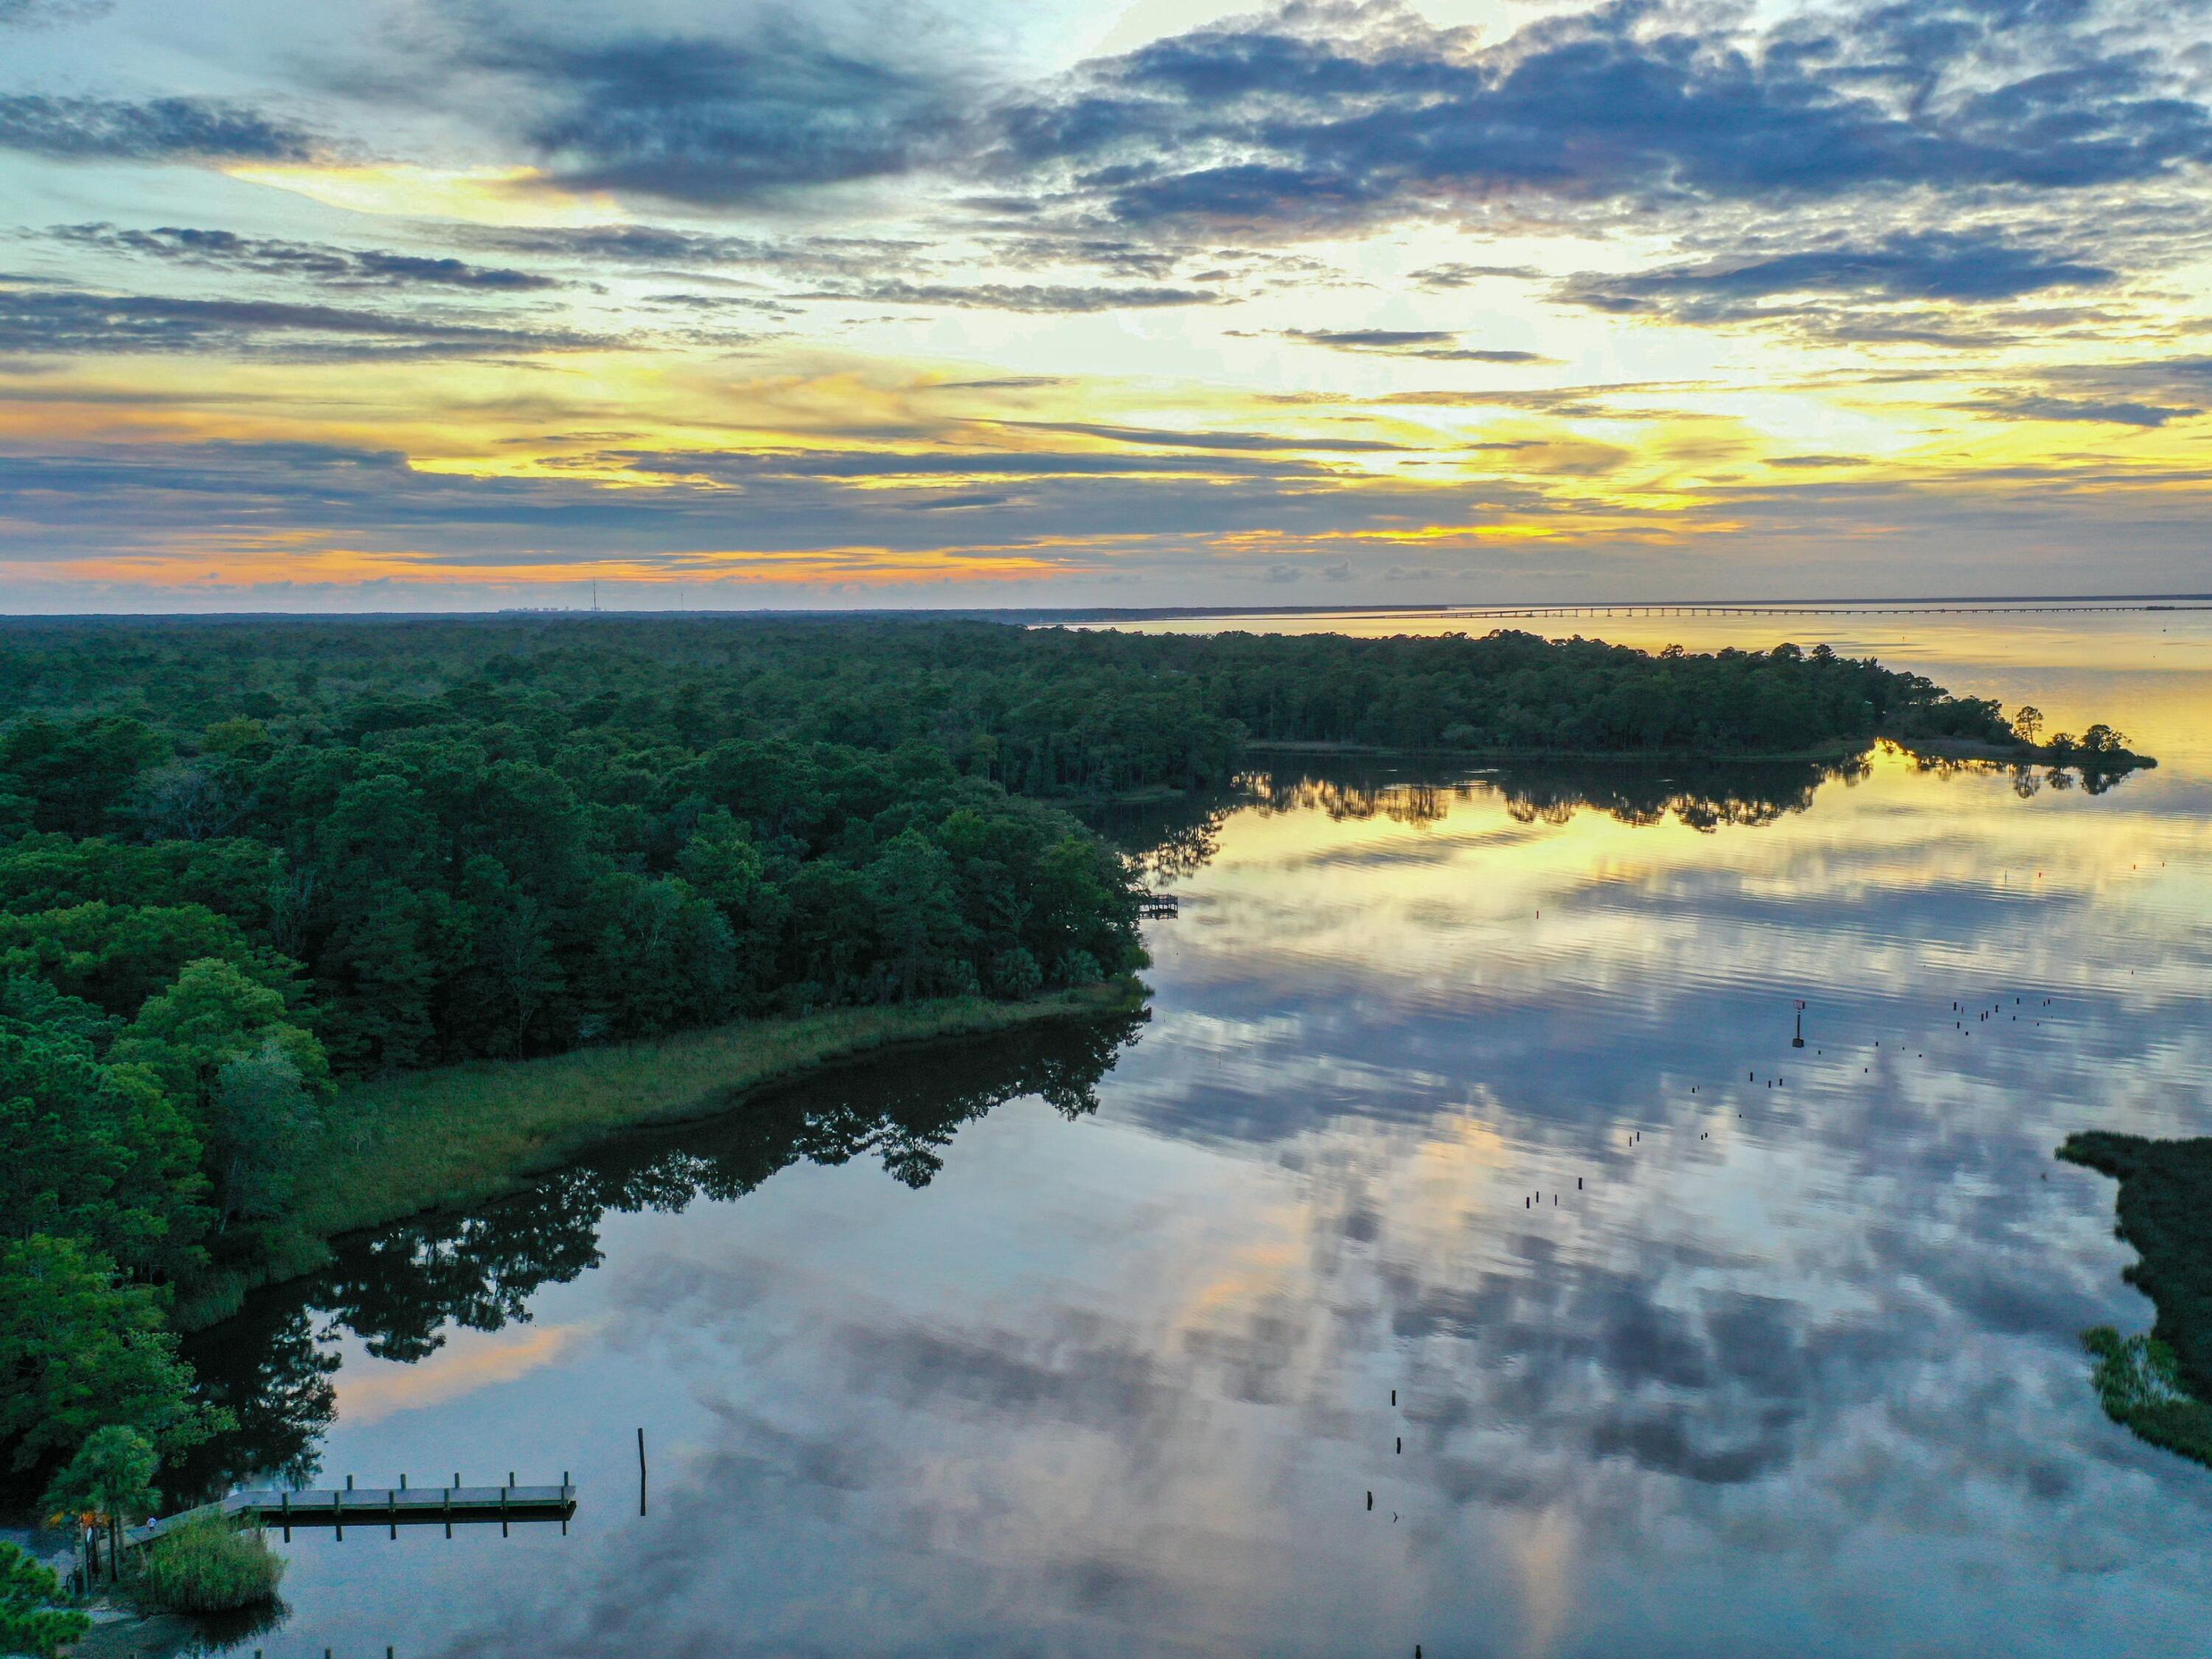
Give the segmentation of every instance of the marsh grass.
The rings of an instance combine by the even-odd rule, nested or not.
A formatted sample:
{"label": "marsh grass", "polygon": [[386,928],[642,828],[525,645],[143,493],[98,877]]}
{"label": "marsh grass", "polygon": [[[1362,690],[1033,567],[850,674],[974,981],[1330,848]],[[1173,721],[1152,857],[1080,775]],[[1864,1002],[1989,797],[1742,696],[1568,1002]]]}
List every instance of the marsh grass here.
{"label": "marsh grass", "polygon": [[2109,1326],[2086,1332],[2084,1343],[2095,1358],[2094,1382],[2107,1414],[2152,1443],[2212,1466],[2212,1138],[2160,1141],[2102,1131],[2074,1134],[2058,1151],[2059,1157],[2112,1176],[2118,1181],[2118,1232],[2141,1255],[2124,1276],[2151,1298],[2157,1313],[2153,1332],[2125,1339]]}
{"label": "marsh grass", "polygon": [[141,1598],[167,1611],[192,1614],[225,1613],[266,1604],[275,1598],[287,1564],[270,1547],[260,1528],[242,1526],[229,1519],[212,1515],[189,1519],[149,1549],[137,1590]]}
{"label": "marsh grass", "polygon": [[961,997],[896,1006],[841,1008],[809,1016],[753,1022],[521,1061],[474,1062],[362,1085],[347,1092],[327,1115],[328,1127],[295,1193],[295,1219],[302,1234],[317,1240],[388,1223],[428,1209],[481,1202],[574,1157],[591,1144],[629,1127],[710,1115],[731,1108],[745,1091],[888,1047],[992,1033],[1046,1019],[1099,1015],[1130,1008],[1142,999],[1142,988],[1129,981],[1016,1002]]}
{"label": "marsh grass", "polygon": [[2212,1464],[2212,1408],[2191,1395],[2182,1385],[2173,1350],[2147,1333],[2124,1338],[2112,1327],[2096,1327],[2084,1334],[2083,1343],[2095,1360],[2093,1381],[2107,1415],[2148,1442],[2207,1464]]}

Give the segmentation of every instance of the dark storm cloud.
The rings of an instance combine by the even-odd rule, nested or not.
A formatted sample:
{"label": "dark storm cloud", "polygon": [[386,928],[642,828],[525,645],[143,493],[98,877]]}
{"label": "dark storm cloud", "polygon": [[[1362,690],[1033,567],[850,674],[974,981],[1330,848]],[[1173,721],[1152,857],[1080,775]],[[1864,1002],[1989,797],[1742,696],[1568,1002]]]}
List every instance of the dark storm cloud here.
{"label": "dark storm cloud", "polygon": [[480,356],[578,348],[601,343],[575,333],[337,307],[258,301],[216,301],[42,289],[0,289],[0,353],[71,356],[210,351],[310,359],[393,356]]}
{"label": "dark storm cloud", "polygon": [[65,161],[111,160],[158,161],[218,160],[269,161],[304,161],[318,148],[305,130],[240,104],[194,97],[171,97],[137,102],[19,94],[0,97],[0,148]]}
{"label": "dark storm cloud", "polygon": [[2148,181],[2212,156],[2212,116],[2177,69],[2079,9],[1938,1],[1796,21],[1756,35],[1736,32],[1725,15],[1693,6],[1618,0],[1577,15],[1541,21],[1490,46],[1467,31],[1435,28],[1398,4],[1291,3],[1257,20],[1197,31],[1085,66],[1057,95],[1015,106],[1005,115],[1007,154],[1026,162],[1069,166],[1075,186],[1127,224],[1214,220],[1315,229],[1512,197],[1650,204],[1692,198],[1810,200],[1906,186],[2064,188]]}
{"label": "dark storm cloud", "polygon": [[1447,331],[1370,329],[1347,330],[1296,330],[1284,331],[1282,337],[1335,350],[1411,357],[1425,360],[1507,364],[1541,363],[1554,361],[1527,350],[1468,348],[1460,344],[1458,334]]}
{"label": "dark storm cloud", "polygon": [[349,288],[442,288],[497,293],[538,291],[561,286],[555,279],[515,269],[476,265],[450,256],[430,257],[240,235],[226,230],[163,227],[148,230],[122,229],[106,222],[53,228],[49,236],[75,246],[155,258],[173,263],[299,278],[326,286]]}
{"label": "dark storm cloud", "polygon": [[2011,243],[2001,236],[1967,232],[1923,232],[1896,234],[1871,245],[1846,245],[1674,267],[1620,276],[1585,276],[1563,285],[1555,296],[1565,302],[1613,313],[1658,313],[1692,321],[1729,320],[1771,313],[1761,303],[1782,296],[1814,295],[1883,301],[1946,301],[1976,304],[2009,301],[2046,290],[2100,287],[2116,281],[2114,270],[2080,258]]}

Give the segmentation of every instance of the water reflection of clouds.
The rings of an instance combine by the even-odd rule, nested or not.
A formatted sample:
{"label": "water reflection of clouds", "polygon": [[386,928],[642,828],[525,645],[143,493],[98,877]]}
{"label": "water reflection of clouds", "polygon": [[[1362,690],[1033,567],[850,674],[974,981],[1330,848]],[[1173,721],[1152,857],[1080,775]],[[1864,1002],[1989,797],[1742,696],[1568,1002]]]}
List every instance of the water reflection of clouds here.
{"label": "water reflection of clouds", "polygon": [[[2055,1301],[2034,1255],[1982,1252],[1960,1216],[1913,1217],[1838,1231],[1806,1225],[1802,1192],[1783,1202],[1795,1229],[1708,1229],[1673,1170],[1607,1187],[1594,1214],[1555,1218],[1506,1208],[1512,1148],[1443,1115],[1428,1136],[1399,1125],[1348,1123],[1303,1138],[1290,1169],[1206,1154],[1217,1195],[1203,1233],[1188,1216],[1111,1273],[1111,1305],[1065,1294],[994,1308],[907,1310],[885,1285],[825,1297],[813,1274],[743,1249],[725,1263],[747,1311],[722,1310],[682,1358],[708,1421],[666,1494],[664,1527],[598,1564],[599,1583],[533,1628],[531,1652],[582,1654],[721,1627],[718,1651],[1333,1653],[1381,1607],[1419,1609],[1429,1632],[1488,1631],[1499,1652],[1686,1651],[1711,1572],[1751,1573],[1750,1605],[1773,1619],[1827,1594],[1839,1560],[1875,1551],[1891,1598],[1948,1595],[1963,1573],[2016,1608],[2051,1598],[2045,1578],[2112,1572],[2152,1552],[2193,1548],[2212,1504],[2085,1407],[2069,1323],[2091,1313],[2094,1294]],[[651,1329],[717,1309],[713,1273],[672,1296],[668,1267],[615,1261],[606,1292]],[[1620,1613],[1602,1579],[1632,1560],[1644,1644],[1601,1646],[1575,1635]],[[1379,1555],[1350,1535],[1363,1486],[1405,1522]],[[1275,1622],[1315,1594],[1334,1599],[1310,1627]],[[690,1540],[684,1576],[655,1564],[673,1535]],[[1402,1413],[1381,1409],[1386,1386],[1402,1389]],[[523,1652],[471,1636],[470,1652]]]}
{"label": "water reflection of clouds", "polygon": [[337,1377],[336,1409],[355,1425],[372,1425],[394,1413],[449,1401],[516,1379],[556,1362],[586,1332],[581,1327],[526,1326],[499,1333],[460,1331],[438,1352],[413,1364],[374,1360],[364,1352],[349,1358]]}

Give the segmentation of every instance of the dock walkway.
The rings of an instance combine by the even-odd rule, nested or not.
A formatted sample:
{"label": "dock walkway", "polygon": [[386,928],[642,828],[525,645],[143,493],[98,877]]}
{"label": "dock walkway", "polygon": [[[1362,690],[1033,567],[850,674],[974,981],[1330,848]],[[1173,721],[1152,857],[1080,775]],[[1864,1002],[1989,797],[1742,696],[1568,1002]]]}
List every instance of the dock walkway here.
{"label": "dock walkway", "polygon": [[298,1491],[268,1489],[241,1491],[213,1503],[130,1529],[125,1538],[132,1546],[149,1544],[186,1521],[210,1514],[239,1517],[289,1529],[295,1527],[334,1527],[342,1536],[345,1526],[418,1524],[568,1520],[576,1508],[576,1487],[565,1480],[562,1484],[376,1488]]}

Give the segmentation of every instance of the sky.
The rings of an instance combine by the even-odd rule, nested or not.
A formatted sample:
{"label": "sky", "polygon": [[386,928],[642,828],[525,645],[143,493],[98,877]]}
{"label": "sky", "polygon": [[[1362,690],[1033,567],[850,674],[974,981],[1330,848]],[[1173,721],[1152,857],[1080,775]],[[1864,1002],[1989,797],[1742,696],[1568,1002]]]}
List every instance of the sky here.
{"label": "sky", "polygon": [[449,610],[590,604],[621,608],[1290,605],[2212,592],[2212,0],[1301,0],[1259,9],[1210,1],[348,0],[0,0],[0,611]]}

